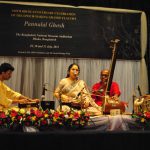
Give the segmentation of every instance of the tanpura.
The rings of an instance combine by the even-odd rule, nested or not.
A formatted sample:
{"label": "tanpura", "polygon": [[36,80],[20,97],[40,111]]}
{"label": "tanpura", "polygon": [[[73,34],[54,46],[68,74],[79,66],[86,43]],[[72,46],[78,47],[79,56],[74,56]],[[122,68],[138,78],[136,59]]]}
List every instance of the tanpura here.
{"label": "tanpura", "polygon": [[124,111],[125,113],[125,106],[123,102],[120,102],[118,98],[108,96],[110,95],[110,90],[112,82],[114,72],[115,68],[117,55],[118,51],[117,48],[117,44],[120,40],[118,39],[114,39],[116,40],[111,40],[111,42],[113,45],[112,44],[110,48],[112,48],[112,58],[110,67],[107,79],[106,87],[104,89],[104,96],[102,104],[103,109],[103,113],[109,114],[111,109],[120,109],[122,114]]}

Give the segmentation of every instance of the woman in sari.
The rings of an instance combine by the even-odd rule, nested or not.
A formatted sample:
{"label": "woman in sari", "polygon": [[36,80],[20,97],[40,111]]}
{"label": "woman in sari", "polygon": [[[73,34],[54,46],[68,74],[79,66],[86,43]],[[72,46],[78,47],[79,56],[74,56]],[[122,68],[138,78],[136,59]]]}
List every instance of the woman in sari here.
{"label": "woman in sari", "polygon": [[85,110],[91,114],[92,115],[100,115],[102,114],[102,110],[100,106],[97,105],[91,97],[91,95],[84,81],[78,78],[80,70],[79,66],[77,64],[73,63],[68,68],[67,74],[66,78],[62,79],[59,83],[57,87],[54,92],[54,97],[61,101],[62,105],[59,109],[66,110],[66,108],[70,110],[70,109]]}

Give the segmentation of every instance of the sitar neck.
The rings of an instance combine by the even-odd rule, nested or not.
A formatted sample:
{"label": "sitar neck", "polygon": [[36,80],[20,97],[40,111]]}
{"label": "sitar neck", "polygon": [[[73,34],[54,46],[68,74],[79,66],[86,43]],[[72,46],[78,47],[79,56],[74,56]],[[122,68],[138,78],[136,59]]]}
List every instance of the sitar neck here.
{"label": "sitar neck", "polygon": [[114,73],[116,62],[117,54],[118,52],[117,47],[117,43],[121,40],[118,39],[114,39],[116,40],[111,40],[111,44],[113,44],[109,47],[112,48],[112,57],[111,61],[110,70],[109,68],[110,72],[108,77],[108,81],[107,82],[105,95],[109,95],[110,94],[110,90],[111,86]]}

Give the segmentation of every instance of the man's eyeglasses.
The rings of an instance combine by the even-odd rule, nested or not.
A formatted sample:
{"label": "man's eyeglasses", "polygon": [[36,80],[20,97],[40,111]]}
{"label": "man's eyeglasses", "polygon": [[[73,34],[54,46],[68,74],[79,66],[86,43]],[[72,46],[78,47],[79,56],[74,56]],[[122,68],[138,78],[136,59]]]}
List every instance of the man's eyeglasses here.
{"label": "man's eyeglasses", "polygon": [[102,77],[107,77],[109,76],[105,74],[101,74]]}

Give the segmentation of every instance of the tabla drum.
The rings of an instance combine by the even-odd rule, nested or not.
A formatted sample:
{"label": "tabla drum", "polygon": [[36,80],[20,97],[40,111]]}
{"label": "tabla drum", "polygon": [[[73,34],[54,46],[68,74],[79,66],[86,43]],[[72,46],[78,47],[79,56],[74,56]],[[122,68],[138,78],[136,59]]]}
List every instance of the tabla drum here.
{"label": "tabla drum", "polygon": [[35,102],[28,102],[26,103],[18,103],[18,107],[21,108],[29,108],[34,107],[39,108],[39,103]]}

